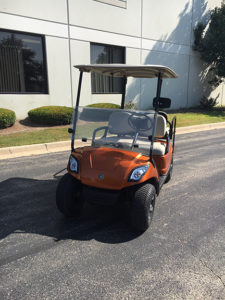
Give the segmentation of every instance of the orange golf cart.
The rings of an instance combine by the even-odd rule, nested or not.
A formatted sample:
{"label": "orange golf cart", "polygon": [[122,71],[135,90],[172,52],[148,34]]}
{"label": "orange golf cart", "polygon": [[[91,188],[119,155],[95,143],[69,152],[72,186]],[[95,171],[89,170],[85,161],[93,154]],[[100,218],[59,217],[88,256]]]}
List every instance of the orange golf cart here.
{"label": "orange golf cart", "polygon": [[[75,66],[80,72],[76,104],[74,111],[73,126],[69,131],[72,135],[71,144],[71,153],[67,168],[67,172],[59,181],[56,193],[56,203],[59,210],[66,216],[76,216],[80,215],[85,201],[107,205],[126,202],[129,208],[129,217],[131,224],[136,230],[145,231],[150,225],[153,215],[156,198],[164,184],[170,180],[172,175],[176,125],[176,117],[170,123],[166,113],[160,110],[171,107],[171,99],[161,97],[161,88],[163,79],[177,78],[177,74],[168,67],[156,65],[96,64],[94,65],[81,65]],[[84,107],[79,106],[83,73],[90,72],[113,77],[120,77],[124,79],[124,87],[121,104],[121,109],[104,109]],[[153,111],[130,110],[125,108],[126,83],[128,77],[139,78],[157,78],[156,95],[153,101]]]}

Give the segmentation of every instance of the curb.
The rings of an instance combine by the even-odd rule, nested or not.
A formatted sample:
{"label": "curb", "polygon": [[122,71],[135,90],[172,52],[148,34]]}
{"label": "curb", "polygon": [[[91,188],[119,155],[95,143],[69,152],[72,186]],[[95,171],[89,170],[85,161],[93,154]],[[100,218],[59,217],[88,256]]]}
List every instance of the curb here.
{"label": "curb", "polygon": [[[0,160],[8,159],[13,158],[29,156],[44,154],[53,153],[57,152],[70,151],[71,141],[61,141],[59,142],[47,143],[41,144],[37,144],[21,146],[17,146],[4,148],[0,148]],[[225,128],[225,122],[221,122],[219,123],[214,123],[198,125],[177,128],[176,133],[177,135],[195,132],[205,131],[223,128]],[[77,147],[83,145],[81,144],[83,143],[76,142]]]}
{"label": "curb", "polygon": [[225,122],[221,122],[217,123],[211,123],[207,124],[195,125],[184,127],[180,127],[176,129],[176,134],[182,134],[196,132],[212,130],[217,129],[225,128]]}
{"label": "curb", "polygon": [[44,154],[58,152],[65,151],[69,151],[70,149],[71,142],[69,141],[64,141],[60,142],[57,142],[41,144],[37,144],[21,146],[17,146],[4,148],[0,148],[0,160],[12,158],[28,156]]}

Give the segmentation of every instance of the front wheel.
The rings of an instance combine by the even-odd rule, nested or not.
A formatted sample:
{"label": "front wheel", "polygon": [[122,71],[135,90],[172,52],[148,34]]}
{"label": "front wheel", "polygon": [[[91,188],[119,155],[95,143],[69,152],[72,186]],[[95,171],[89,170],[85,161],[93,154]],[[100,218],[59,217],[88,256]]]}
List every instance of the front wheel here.
{"label": "front wheel", "polygon": [[57,207],[61,213],[68,217],[77,216],[79,216],[81,212],[83,205],[83,201],[81,197],[81,183],[71,175],[67,172],[60,180],[57,187],[56,194],[56,203]]}
{"label": "front wheel", "polygon": [[131,223],[134,228],[139,231],[144,231],[148,229],[152,220],[153,215],[155,206],[156,195],[156,191],[154,186],[149,183],[145,183],[135,189],[131,200]]}

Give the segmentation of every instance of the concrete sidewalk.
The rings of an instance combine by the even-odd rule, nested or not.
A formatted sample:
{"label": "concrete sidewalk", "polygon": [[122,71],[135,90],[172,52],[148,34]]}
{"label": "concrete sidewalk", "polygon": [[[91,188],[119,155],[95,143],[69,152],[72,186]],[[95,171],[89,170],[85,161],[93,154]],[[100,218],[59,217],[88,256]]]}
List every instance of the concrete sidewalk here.
{"label": "concrete sidewalk", "polygon": [[[70,141],[60,141],[62,142],[47,143],[41,144],[37,144],[21,146],[10,147],[4,148],[0,148],[0,160],[13,158],[27,156],[44,154],[56,152],[66,151],[70,151],[70,147],[71,143]],[[225,128],[225,122],[221,122],[219,123],[215,123],[199,125],[184,127],[177,128],[176,133],[177,135],[181,134],[185,134],[187,133],[203,131]],[[81,146],[82,142],[76,142],[76,146]]]}

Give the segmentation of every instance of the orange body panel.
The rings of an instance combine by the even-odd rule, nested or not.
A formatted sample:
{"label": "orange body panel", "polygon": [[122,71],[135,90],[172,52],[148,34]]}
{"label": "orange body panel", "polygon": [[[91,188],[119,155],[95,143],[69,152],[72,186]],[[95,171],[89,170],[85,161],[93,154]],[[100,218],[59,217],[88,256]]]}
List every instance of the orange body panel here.
{"label": "orange body panel", "polygon": [[[139,153],[117,149],[111,148],[99,148],[91,147],[86,147],[78,148],[71,154],[78,160],[79,166],[78,174],[70,171],[68,165],[68,172],[84,184],[90,186],[103,189],[120,190],[124,188],[144,182],[153,177],[158,181],[158,175],[165,174],[170,163],[172,155],[172,148],[170,147],[169,153],[161,157],[154,157],[156,164],[156,168],[149,162],[149,158]],[[138,182],[130,181],[128,179],[133,169],[145,164],[149,164],[150,166],[148,170]]]}
{"label": "orange body panel", "polygon": [[158,170],[159,176],[164,175],[166,174],[169,167],[171,163],[172,157],[172,152],[173,150],[171,145],[169,145],[169,149],[168,153],[162,156],[153,156],[153,158],[156,164]]}

